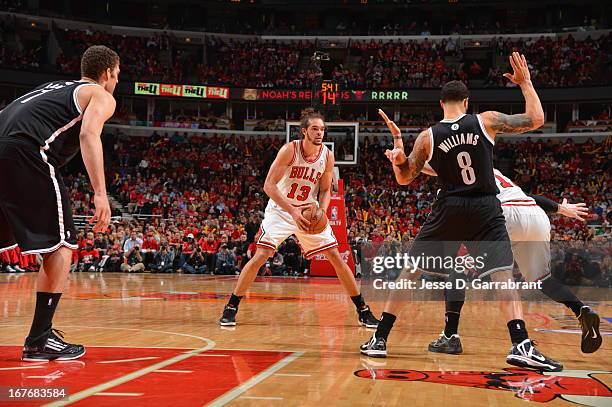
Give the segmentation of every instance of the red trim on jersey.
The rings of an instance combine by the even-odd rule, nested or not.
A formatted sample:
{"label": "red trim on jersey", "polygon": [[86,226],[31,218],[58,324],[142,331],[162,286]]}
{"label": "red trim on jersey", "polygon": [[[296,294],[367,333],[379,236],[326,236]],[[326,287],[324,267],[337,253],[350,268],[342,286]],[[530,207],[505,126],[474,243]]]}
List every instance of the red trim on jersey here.
{"label": "red trim on jersey", "polygon": [[302,145],[303,141],[304,140],[300,141],[300,152],[303,158],[306,162],[310,164],[314,163],[320,158],[324,145],[321,145],[319,152],[317,156],[313,161],[309,161],[304,155],[303,145],[302,147]]}
{"label": "red trim on jersey", "polygon": [[310,251],[304,254],[304,256],[308,259],[314,255],[321,252],[338,246],[338,242],[337,241],[333,243],[330,243],[321,247]]}
{"label": "red trim on jersey", "polygon": [[257,246],[274,250],[276,250],[276,248],[272,243],[264,242],[257,242],[256,245]]}
{"label": "red trim on jersey", "polygon": [[299,204],[300,205],[292,204],[291,204],[292,206],[297,208],[311,205],[314,203],[310,202],[309,203]]}
{"label": "red trim on jersey", "polygon": [[291,162],[287,165],[290,166],[295,162],[296,156],[296,143],[294,142],[292,142],[293,148],[293,156]]}
{"label": "red trim on jersey", "polygon": [[512,200],[502,203],[502,206],[538,206],[533,199],[519,199],[515,200]]}

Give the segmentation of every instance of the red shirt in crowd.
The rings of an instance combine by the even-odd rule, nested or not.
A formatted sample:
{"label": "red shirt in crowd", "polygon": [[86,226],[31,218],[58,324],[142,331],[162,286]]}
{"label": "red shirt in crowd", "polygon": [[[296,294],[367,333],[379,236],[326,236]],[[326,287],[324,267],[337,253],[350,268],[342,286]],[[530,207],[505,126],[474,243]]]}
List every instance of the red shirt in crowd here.
{"label": "red shirt in crowd", "polygon": [[144,250],[157,251],[159,250],[159,242],[153,237],[146,237],[142,245],[142,249]]}

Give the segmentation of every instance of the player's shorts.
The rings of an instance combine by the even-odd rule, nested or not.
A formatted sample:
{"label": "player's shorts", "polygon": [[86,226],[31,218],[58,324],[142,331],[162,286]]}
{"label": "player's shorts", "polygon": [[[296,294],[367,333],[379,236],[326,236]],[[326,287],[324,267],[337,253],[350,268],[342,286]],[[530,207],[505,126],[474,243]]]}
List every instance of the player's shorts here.
{"label": "player's shorts", "polygon": [[[435,201],[431,213],[422,227],[409,250],[409,255],[412,259],[421,257],[417,268],[423,272],[438,275],[448,275],[453,272],[464,273],[472,273],[479,278],[501,271],[512,270],[513,258],[504,216],[498,199],[494,196],[483,196],[481,197],[446,197]],[[470,259],[465,258],[464,254],[469,254]]]}
{"label": "player's shorts", "polygon": [[278,207],[274,204],[270,203],[266,208],[265,215],[258,233],[255,238],[256,245],[260,247],[276,250],[280,244],[292,234],[296,236],[305,258],[309,259],[318,254],[325,251],[338,246],[338,243],[329,224],[320,234],[307,234],[298,227],[290,214]]}
{"label": "player's shorts", "polygon": [[42,253],[52,252],[63,246],[76,250],[76,233],[72,216],[72,211],[68,193],[59,172],[47,161],[46,156],[36,144],[28,140],[4,140],[0,141],[0,252],[19,246],[23,254]]}
{"label": "player's shorts", "polygon": [[502,206],[504,215],[506,219],[506,225],[511,242],[514,258],[518,265],[521,273],[528,282],[538,281],[544,279],[549,276],[551,272],[550,265],[551,260],[550,247],[550,222],[548,217],[544,211],[537,205],[529,206],[513,206],[510,203]]}

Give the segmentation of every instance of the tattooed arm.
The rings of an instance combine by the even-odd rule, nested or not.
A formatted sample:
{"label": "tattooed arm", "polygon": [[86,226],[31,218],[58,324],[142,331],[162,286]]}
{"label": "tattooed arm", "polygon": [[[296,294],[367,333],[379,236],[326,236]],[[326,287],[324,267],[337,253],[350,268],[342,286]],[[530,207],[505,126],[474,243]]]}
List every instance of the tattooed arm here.
{"label": "tattooed arm", "polygon": [[431,139],[427,130],[420,133],[416,140],[412,151],[408,157],[406,157],[403,149],[397,148],[393,150],[388,150],[384,153],[389,159],[393,165],[393,169],[397,182],[401,185],[408,185],[419,175],[429,157],[431,147]]}
{"label": "tattooed arm", "polygon": [[480,115],[486,130],[489,135],[494,138],[499,133],[521,133],[541,127],[544,123],[544,112],[540,101],[531,81],[529,71],[526,60],[524,56],[514,52],[509,58],[513,70],[513,74],[505,73],[505,77],[520,87],[525,99],[525,113],[520,114],[508,115],[494,111],[488,111],[481,114]]}

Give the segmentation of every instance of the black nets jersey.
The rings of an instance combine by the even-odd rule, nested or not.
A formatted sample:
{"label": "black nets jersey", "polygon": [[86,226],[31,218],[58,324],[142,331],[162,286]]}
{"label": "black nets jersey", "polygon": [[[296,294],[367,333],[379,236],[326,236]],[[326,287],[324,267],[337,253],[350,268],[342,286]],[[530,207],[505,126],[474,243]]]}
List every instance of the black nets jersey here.
{"label": "black nets jersey", "polygon": [[80,146],[79,137],[81,125],[82,112],[77,100],[77,91],[84,86],[100,86],[87,81],[70,81],[62,80],[44,84],[18,98],[5,107],[0,113],[0,139],[13,139],[28,138],[40,146],[42,154],[53,166],[60,167],[67,163],[78,151]]}
{"label": "black nets jersey", "polygon": [[465,114],[453,120],[443,120],[433,126],[429,130],[431,138],[432,146],[428,163],[437,173],[440,186],[439,198],[450,196],[477,197],[489,195],[494,195],[498,193],[493,172],[493,152],[494,140],[487,134],[481,119],[478,115]]}

